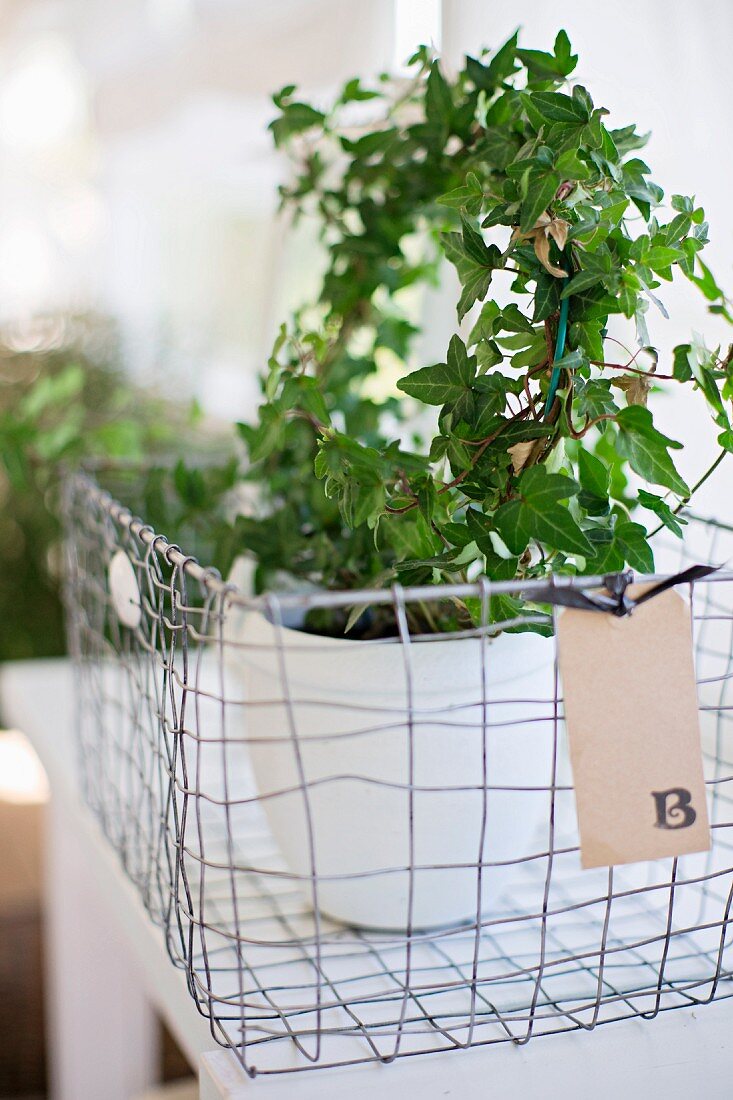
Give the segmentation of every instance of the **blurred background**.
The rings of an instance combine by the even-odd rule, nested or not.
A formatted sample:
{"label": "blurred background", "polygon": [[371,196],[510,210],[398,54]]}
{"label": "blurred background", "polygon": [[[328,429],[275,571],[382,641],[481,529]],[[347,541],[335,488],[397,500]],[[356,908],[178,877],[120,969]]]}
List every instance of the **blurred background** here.
{"label": "blurred background", "polygon": [[[733,98],[733,6],[726,0],[619,0],[609,8],[568,0],[560,7],[536,0],[268,0],[0,0],[0,438],[0,660],[59,654],[65,644],[54,578],[58,531],[45,505],[53,486],[22,469],[28,441],[50,460],[76,446],[90,452],[143,458],[194,414],[214,424],[253,416],[257,381],[279,322],[317,286],[321,256],[312,226],[287,227],[276,215],[276,190],[285,170],[267,132],[271,93],[287,82],[324,101],[350,76],[400,68],[418,43],[433,41],[450,67],[465,52],[498,45],[520,24],[525,45],[547,49],[563,25],[581,59],[577,75],[620,126],[632,121],[654,134],[644,155],[664,189],[697,196],[711,222],[706,261],[722,285],[733,290],[731,180],[733,159],[728,112]],[[44,778],[22,736],[0,734],[0,1097],[46,1095],[42,1004],[40,811],[47,794]],[[654,336],[662,355],[696,328],[711,342],[731,342],[724,322],[708,317],[703,300],[680,282],[664,293],[673,321],[657,324]],[[681,398],[668,398],[660,410],[661,427],[673,436],[701,432],[682,458],[682,472],[694,478],[716,453],[702,401],[692,411]],[[431,301],[424,356],[441,355],[453,326],[452,296]],[[729,473],[707,483],[697,510],[726,516]],[[161,1047],[167,1078],[188,1071],[168,1040]],[[160,411],[165,397],[173,397],[180,412]],[[153,387],[155,396],[139,401],[141,385]]]}
{"label": "blurred background", "polygon": [[[654,133],[646,154],[657,178],[682,193],[695,193],[707,210],[712,230],[707,262],[725,281],[731,224],[728,188],[733,157],[727,137],[726,110],[733,84],[727,61],[733,27],[733,12],[725,0],[708,0],[694,7],[683,0],[649,0],[643,5],[621,0],[602,19],[590,6],[570,0],[558,11],[538,0],[505,5],[484,0],[422,0],[276,0],[266,5],[237,0],[1,0],[0,13],[0,323],[13,326],[41,313],[92,310],[118,323],[125,368],[132,376],[188,389],[213,414],[245,416],[255,395],[254,379],[284,310],[317,283],[317,265],[303,261],[312,248],[306,226],[295,240],[275,218],[276,188],[282,169],[265,128],[271,114],[269,93],[286,83],[297,83],[310,95],[325,97],[350,75],[400,67],[419,39],[438,41],[449,64],[483,44],[498,45],[521,23],[527,44],[550,44],[562,19],[581,58],[577,79],[588,82],[619,125],[632,118]],[[681,306],[665,337],[674,342],[701,320]]]}

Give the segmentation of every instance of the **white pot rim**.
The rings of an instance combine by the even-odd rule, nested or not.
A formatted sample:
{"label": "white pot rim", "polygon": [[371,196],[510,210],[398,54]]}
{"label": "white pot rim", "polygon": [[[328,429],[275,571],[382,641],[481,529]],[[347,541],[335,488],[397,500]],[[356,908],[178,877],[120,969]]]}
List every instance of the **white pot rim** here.
{"label": "white pot rim", "polygon": [[[370,653],[383,659],[393,649],[397,660],[402,643],[398,636],[371,640],[359,640],[314,634],[284,626],[276,626],[259,611],[243,611],[230,640],[235,646],[228,645],[227,650],[234,661],[245,661],[251,668],[271,671],[273,653],[282,648],[291,664],[297,664],[299,657],[304,661],[320,656],[324,662],[337,661],[343,656],[354,657],[361,652],[368,662]],[[509,634],[504,633],[494,636],[453,637],[438,634],[411,641],[417,663],[421,663],[428,659],[436,661],[444,659],[452,665],[463,655],[472,657],[479,653],[482,641],[489,647],[506,650],[510,641],[515,649],[533,653],[533,658],[513,669],[503,669],[500,680],[507,684],[545,668],[552,655],[554,640],[532,632],[520,632]]]}

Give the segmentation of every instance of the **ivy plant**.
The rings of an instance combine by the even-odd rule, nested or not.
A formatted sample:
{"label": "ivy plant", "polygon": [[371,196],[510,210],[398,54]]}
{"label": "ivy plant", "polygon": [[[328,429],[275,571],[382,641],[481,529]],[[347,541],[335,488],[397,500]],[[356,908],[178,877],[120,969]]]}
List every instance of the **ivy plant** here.
{"label": "ivy plant", "polygon": [[[280,190],[286,210],[318,219],[328,261],[320,293],[280,329],[263,381],[263,400],[255,424],[238,425],[249,458],[248,476],[263,489],[259,514],[237,520],[237,539],[256,555],[261,588],[285,574],[326,588],[438,583],[486,574],[491,579],[543,577],[551,572],[601,574],[628,566],[642,572],[653,570],[652,527],[683,534],[683,507],[693,492],[674,462],[681,445],[658,428],[647,398],[663,383],[699,391],[711,411],[720,450],[714,466],[732,449],[733,356],[697,341],[677,347],[670,362],[660,362],[649,331],[651,315],[664,316],[663,288],[678,272],[706,297],[714,311],[728,315],[728,302],[699,255],[708,240],[704,211],[692,197],[673,193],[668,203],[639,152],[647,139],[633,125],[615,126],[572,75],[578,61],[563,30],[550,51],[523,49],[516,34],[494,53],[483,51],[452,77],[426,47],[415,52],[408,79],[350,80],[328,109],[302,101],[292,85],[275,94],[274,142],[293,160],[293,179]],[[456,330],[440,363],[420,364],[416,299],[443,278],[449,263],[459,279]],[[472,606],[454,605],[436,615],[424,607],[427,629],[445,629],[471,616]],[[494,599],[493,618],[510,618],[518,605]]]}

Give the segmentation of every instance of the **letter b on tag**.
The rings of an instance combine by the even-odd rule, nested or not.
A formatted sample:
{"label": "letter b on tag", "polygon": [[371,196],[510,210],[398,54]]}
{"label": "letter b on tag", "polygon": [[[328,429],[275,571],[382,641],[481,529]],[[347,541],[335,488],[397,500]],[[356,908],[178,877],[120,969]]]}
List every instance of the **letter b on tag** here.
{"label": "letter b on tag", "polygon": [[655,804],[656,816],[655,827],[663,829],[680,829],[690,827],[695,821],[698,815],[691,803],[692,796],[690,791],[684,788],[671,788],[667,790],[651,792]]}

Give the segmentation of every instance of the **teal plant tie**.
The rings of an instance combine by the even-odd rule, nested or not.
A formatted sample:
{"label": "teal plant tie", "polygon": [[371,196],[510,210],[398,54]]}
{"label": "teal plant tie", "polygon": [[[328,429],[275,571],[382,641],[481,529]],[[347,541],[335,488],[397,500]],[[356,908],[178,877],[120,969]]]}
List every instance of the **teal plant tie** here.
{"label": "teal plant tie", "polygon": [[[555,398],[560,378],[561,368],[556,365],[564,356],[567,333],[568,316],[570,301],[569,297],[562,300],[561,304],[557,336],[553,361],[553,365],[548,392],[544,409],[544,418],[548,416]],[[563,254],[563,265],[568,269],[567,258]],[[567,275],[570,276],[570,270]]]}

